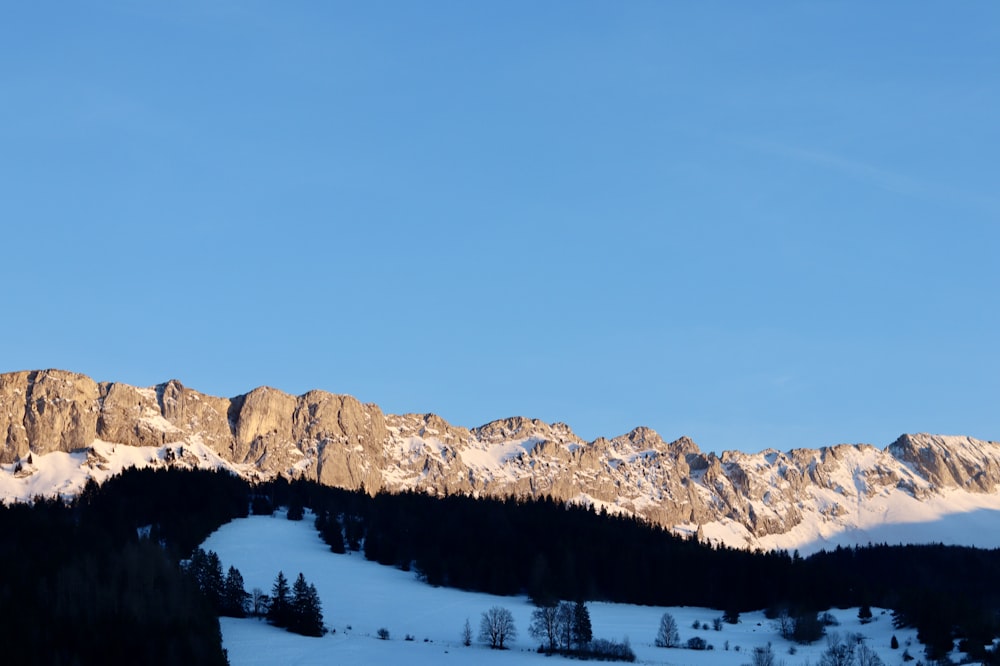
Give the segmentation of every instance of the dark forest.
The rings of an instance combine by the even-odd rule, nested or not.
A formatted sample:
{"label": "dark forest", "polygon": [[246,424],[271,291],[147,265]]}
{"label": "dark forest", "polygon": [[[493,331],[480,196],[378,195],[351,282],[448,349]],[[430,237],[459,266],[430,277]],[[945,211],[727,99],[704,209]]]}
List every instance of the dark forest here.
{"label": "dark forest", "polygon": [[232,519],[286,505],[292,518],[312,509],[317,529],[333,552],[362,551],[369,560],[411,571],[427,583],[505,595],[527,594],[539,602],[553,599],[600,600],[663,606],[708,606],[730,614],[757,609],[796,613],[821,611],[832,607],[879,606],[893,609],[896,624],[916,627],[931,659],[961,638],[984,660],[995,659],[981,650],[1000,632],[1000,551],[936,545],[841,548],[804,558],[783,552],[760,553],[699,543],[635,519],[609,515],[551,500],[475,499],[463,496],[436,497],[412,493],[375,495],[283,480],[254,485],[221,471],[130,470],[100,486],[91,483],[75,501],[42,500],[0,509],[0,638],[12,663],[63,664],[226,664],[216,613],[180,565],[211,532]]}

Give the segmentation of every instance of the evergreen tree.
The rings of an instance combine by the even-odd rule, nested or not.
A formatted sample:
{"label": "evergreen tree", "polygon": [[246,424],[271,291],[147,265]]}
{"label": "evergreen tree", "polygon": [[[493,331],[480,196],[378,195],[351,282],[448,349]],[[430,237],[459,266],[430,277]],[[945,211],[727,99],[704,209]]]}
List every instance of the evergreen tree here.
{"label": "evergreen tree", "polygon": [[294,584],[290,609],[290,619],[288,627],[290,631],[308,636],[322,636],[324,631],[320,599],[315,586],[306,582],[303,574],[300,572]]}
{"label": "evergreen tree", "polygon": [[270,604],[267,615],[268,621],[272,624],[279,627],[288,627],[290,619],[290,606],[291,602],[289,585],[287,580],[284,576],[282,571],[279,571],[270,596]]}
{"label": "evergreen tree", "polygon": [[304,519],[304,505],[301,496],[295,493],[292,497],[289,503],[288,509],[286,513],[286,519],[293,521],[298,521]]}
{"label": "evergreen tree", "polygon": [[223,587],[222,604],[221,614],[230,617],[245,617],[247,613],[247,606],[250,595],[246,592],[242,575],[234,566],[230,566],[225,579]]}
{"label": "evergreen tree", "polygon": [[211,606],[218,614],[221,610],[223,605],[223,593],[224,583],[221,562],[217,554],[213,550],[206,553],[203,549],[199,548],[194,551],[187,567],[196,584]]}
{"label": "evergreen tree", "polygon": [[208,551],[203,590],[210,602],[217,611],[221,608],[224,583],[221,561],[217,553],[213,551]]}
{"label": "evergreen tree", "polygon": [[858,612],[858,617],[862,624],[866,624],[872,620],[873,616],[872,611],[870,605],[866,604],[861,606]]}
{"label": "evergreen tree", "polygon": [[589,611],[583,601],[577,601],[573,609],[573,619],[572,626],[573,640],[579,649],[584,649],[593,639],[592,626]]}

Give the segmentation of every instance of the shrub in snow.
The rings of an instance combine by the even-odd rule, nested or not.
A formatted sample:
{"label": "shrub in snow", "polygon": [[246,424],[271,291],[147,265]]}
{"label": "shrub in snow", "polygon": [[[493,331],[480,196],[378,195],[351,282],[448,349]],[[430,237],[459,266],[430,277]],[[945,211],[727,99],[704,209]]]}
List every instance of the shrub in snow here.
{"label": "shrub in snow", "polygon": [[804,613],[795,617],[791,638],[799,643],[813,643],[824,635],[824,626],[819,617],[813,613]]}
{"label": "shrub in snow", "polygon": [[822,655],[820,659],[820,666],[853,666],[855,662],[855,644],[849,640],[844,642],[838,633],[833,633],[827,636],[828,648]]}
{"label": "shrub in snow", "polygon": [[389,640],[390,636],[390,631],[386,628],[382,627],[377,630],[377,637],[381,640]]}
{"label": "shrub in snow", "polygon": [[778,666],[771,644],[769,643],[764,647],[755,647],[751,655],[751,660],[748,666]]}
{"label": "shrub in snow", "polygon": [[686,644],[687,648],[693,650],[706,650],[708,646],[707,642],[703,638],[698,636],[693,637],[689,638]]}
{"label": "shrub in snow", "polygon": [[586,656],[591,656],[600,660],[614,660],[630,662],[634,662],[636,658],[627,638],[621,643],[604,639],[595,639],[591,642]]}

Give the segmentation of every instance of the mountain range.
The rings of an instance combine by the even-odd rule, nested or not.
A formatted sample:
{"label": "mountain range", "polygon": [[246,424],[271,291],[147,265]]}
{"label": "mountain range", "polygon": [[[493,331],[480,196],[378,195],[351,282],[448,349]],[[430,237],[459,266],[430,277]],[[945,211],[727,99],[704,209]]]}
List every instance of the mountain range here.
{"label": "mountain range", "polygon": [[876,542],[942,541],[1000,548],[1000,443],[959,436],[905,434],[883,448],[860,443],[747,454],[739,451],[703,452],[686,436],[669,442],[643,426],[611,439],[582,440],[567,425],[514,416],[471,429],[453,425],[433,414],[392,415],[352,397],[315,390],[296,397],[265,386],[232,398],[210,397],[172,380],[149,388],[96,380],[61,369],[0,373],[0,499],[9,501],[54,494],[73,495],[91,478],[100,481],[130,465],[226,468],[248,479],[302,477],[332,486],[376,492],[409,490],[429,493],[522,498],[543,496],[643,518],[682,534],[736,547],[799,549],[805,554],[832,545]]}

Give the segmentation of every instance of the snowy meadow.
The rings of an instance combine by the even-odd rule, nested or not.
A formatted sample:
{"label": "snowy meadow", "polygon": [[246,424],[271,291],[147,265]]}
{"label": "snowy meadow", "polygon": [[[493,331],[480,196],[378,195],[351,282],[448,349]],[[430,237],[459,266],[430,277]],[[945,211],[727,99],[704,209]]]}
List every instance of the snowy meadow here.
{"label": "snowy meadow", "polygon": [[[301,572],[320,591],[327,634],[319,639],[300,636],[271,626],[259,619],[220,618],[224,644],[232,666],[287,664],[306,666],[325,664],[508,664],[555,663],[566,658],[537,653],[539,642],[528,633],[534,606],[525,596],[503,597],[427,585],[413,573],[367,561],[361,553],[332,554],[313,528],[311,513],[302,521],[288,521],[280,510],[272,516],[252,516],[226,524],[204,541],[203,548],[218,553],[224,567],[235,566],[241,571],[248,591],[257,587],[269,593],[279,570],[292,580]],[[750,664],[755,649],[771,645],[776,661],[787,665],[818,664],[829,645],[826,638],[805,646],[783,639],[774,620],[767,619],[762,612],[743,613],[737,625],[722,623],[719,631],[713,626],[722,613],[713,609],[688,607],[668,608],[589,602],[594,637],[629,642],[637,657],[636,663],[705,666]],[[915,629],[893,629],[890,612],[873,608],[873,620],[862,624],[856,608],[829,610],[836,623],[826,630],[846,641],[859,639],[886,664],[903,663],[905,653],[922,659],[922,646],[917,642]],[[495,605],[509,609],[514,618],[517,635],[505,651],[493,650],[477,639],[481,614]],[[660,648],[654,644],[661,617],[666,611],[676,619],[682,646],[692,637],[702,637],[712,649]],[[462,631],[467,619],[473,629],[473,645],[463,646]],[[379,638],[380,629],[388,630],[388,640]],[[665,570],[664,576],[684,574]],[[893,635],[900,647],[891,648]]]}

